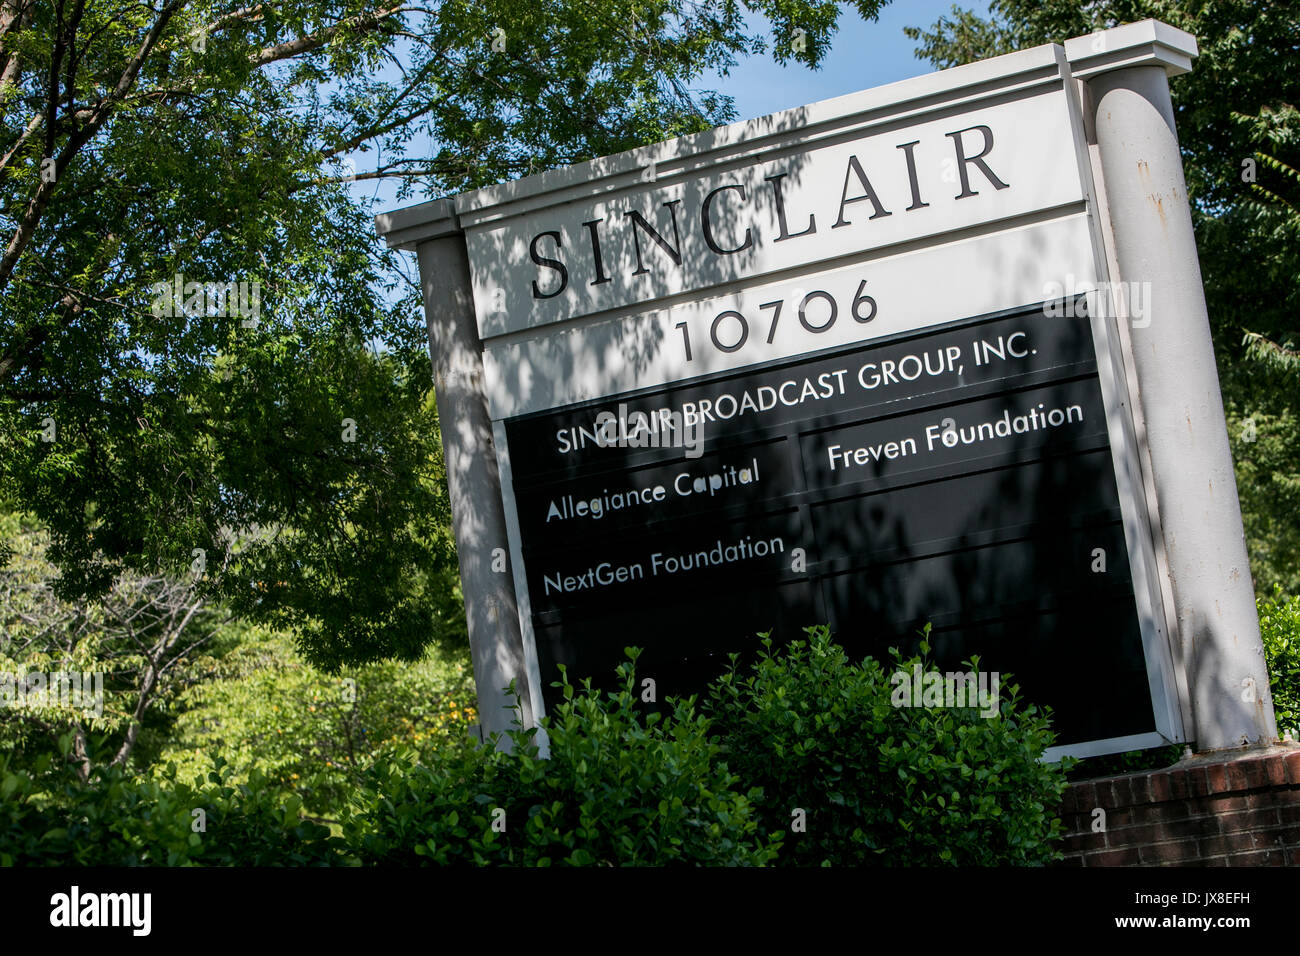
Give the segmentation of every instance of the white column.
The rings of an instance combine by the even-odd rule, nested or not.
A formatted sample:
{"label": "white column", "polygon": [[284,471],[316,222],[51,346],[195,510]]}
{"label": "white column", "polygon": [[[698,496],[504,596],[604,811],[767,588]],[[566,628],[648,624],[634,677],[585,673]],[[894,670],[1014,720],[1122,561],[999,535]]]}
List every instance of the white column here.
{"label": "white column", "polygon": [[477,328],[465,242],[449,202],[442,200],[377,217],[378,230],[394,246],[417,251],[428,331],[438,413],[474,670],[480,726],[484,735],[509,729],[515,719],[514,700],[502,692],[513,679],[522,701],[524,727],[533,723],[506,528],[492,426],[483,385],[482,345]]}
{"label": "white column", "polygon": [[1066,42],[1065,48],[1074,76],[1084,81],[1085,114],[1094,131],[1109,221],[1101,223],[1120,273],[1114,280],[1141,284],[1148,311],[1131,330],[1132,353],[1149,452],[1195,724],[1198,751],[1272,743],[1276,731],[1221,394],[1167,77],[1189,70],[1197,49],[1193,36],[1150,19]]}

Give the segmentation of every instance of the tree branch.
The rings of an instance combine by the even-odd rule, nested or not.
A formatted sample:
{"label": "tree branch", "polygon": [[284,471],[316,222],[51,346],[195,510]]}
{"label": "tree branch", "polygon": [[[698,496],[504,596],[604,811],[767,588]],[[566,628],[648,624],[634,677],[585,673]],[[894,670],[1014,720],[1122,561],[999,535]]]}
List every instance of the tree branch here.
{"label": "tree branch", "polygon": [[[44,113],[35,113],[27,126],[10,149],[0,160],[0,174],[8,167],[12,159],[40,127],[44,119]],[[0,81],[0,89],[4,82]]]}
{"label": "tree branch", "polygon": [[[122,98],[134,83],[145,60],[153,49],[166,26],[186,0],[169,0],[120,77],[113,91],[98,106],[84,128],[73,133],[55,163],[55,176],[48,181],[43,178],[9,244],[0,260],[0,291],[6,287],[19,258],[33,235],[58,181],[81,148],[92,138],[108,117],[109,108]],[[55,117],[51,112],[47,117],[47,137],[52,137]],[[51,69],[57,87],[57,58]],[[5,370],[5,357],[0,357],[0,375]],[[51,95],[57,97],[57,90],[52,90]]]}
{"label": "tree branch", "polygon": [[337,35],[351,29],[375,27],[383,20],[403,10],[403,5],[397,5],[392,7],[358,15],[341,21],[315,34],[265,48],[257,53],[250,55],[250,61],[257,67],[312,51],[325,45]]}
{"label": "tree branch", "polygon": [[406,86],[376,118],[376,122],[384,124],[379,126],[372,126],[370,130],[358,134],[341,144],[322,152],[322,157],[327,159],[339,154],[354,149],[366,141],[383,134],[428,112],[446,96],[426,104],[419,109],[387,123],[383,122],[432,69],[436,61],[431,57],[411,81]]}

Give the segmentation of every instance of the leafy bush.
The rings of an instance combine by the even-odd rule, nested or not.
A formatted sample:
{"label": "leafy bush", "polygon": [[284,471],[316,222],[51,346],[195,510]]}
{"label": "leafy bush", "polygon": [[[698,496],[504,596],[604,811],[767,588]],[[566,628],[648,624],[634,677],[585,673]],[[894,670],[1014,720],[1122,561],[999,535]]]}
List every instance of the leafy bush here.
{"label": "leafy bush", "polygon": [[1278,728],[1280,732],[1291,731],[1294,738],[1300,725],[1300,595],[1287,599],[1278,585],[1271,599],[1261,599],[1258,603],[1261,632]]}
{"label": "leafy bush", "polygon": [[425,762],[437,762],[442,747],[452,738],[463,738],[475,718],[469,654],[432,646],[419,662],[381,661],[349,668],[331,676],[303,661],[287,636],[254,628],[241,636],[240,645],[220,662],[222,669],[184,692],[173,709],[175,716],[155,758],[159,768],[174,763],[182,780],[209,770],[210,753],[217,752],[240,770],[230,783],[244,782],[246,772],[261,771],[273,785],[299,794],[307,811],[328,817],[337,813],[357,786],[360,772],[381,754],[399,749],[413,749]]}
{"label": "leafy bush", "polygon": [[1053,740],[1047,717],[1034,706],[1020,707],[1017,687],[1004,684],[996,715],[985,719],[976,707],[895,706],[891,673],[932,672],[927,641],[920,643],[922,657],[903,660],[895,648],[888,669],[872,658],[852,664],[825,627],[815,627],[777,654],[768,636],[749,675],[741,676],[736,665],[711,687],[708,711],[725,748],[728,765],[748,784],[763,787],[760,803],[764,829],[785,835],[778,862],[787,865],[1042,865],[1059,857],[1051,842],[1061,834],[1055,812],[1066,784],[1062,768],[1038,760]]}
{"label": "leafy bush", "polygon": [[417,765],[412,759],[377,762],[343,825],[344,835],[366,863],[406,864],[593,865],[762,865],[774,858],[776,839],[761,839],[749,798],[734,789],[738,781],[721,763],[717,746],[708,736],[708,722],[694,710],[694,698],[672,702],[669,715],[645,714],[634,693],[636,652],[628,650],[632,661],[620,666],[621,689],[603,696],[586,680],[579,694],[564,680],[564,701],[545,722],[551,758],[540,761],[536,731],[515,729],[489,746],[453,745],[433,765]]}
{"label": "leafy bush", "polygon": [[[824,627],[776,655],[768,639],[751,674],[741,677],[735,667],[711,687],[712,720],[689,699],[667,702],[664,713],[648,713],[634,691],[636,651],[618,671],[621,689],[610,694],[563,684],[563,702],[540,731],[517,729],[483,747],[458,737],[445,738],[433,758],[412,748],[380,755],[364,770],[335,822],[308,817],[301,795],[255,767],[239,775],[221,758],[205,777],[182,784],[174,764],[150,777],[130,777],[123,769],[97,770],[86,785],[49,772],[50,756],[21,774],[0,767],[0,865],[325,865],[368,864],[505,865],[1032,864],[1050,861],[1060,824],[1053,815],[1065,783],[1061,770],[1037,760],[1052,740],[1045,715],[1020,707],[1014,686],[987,719],[975,707],[895,707],[891,673],[937,672],[922,658],[851,664]],[[806,828],[791,828],[791,810],[806,814]],[[550,759],[539,759],[543,739]]]}
{"label": "leafy bush", "polygon": [[128,778],[120,768],[96,770],[88,784],[67,782],[58,793],[42,792],[28,775],[0,770],[0,866],[291,865],[317,865],[348,862],[337,839],[331,837],[329,829],[301,816],[302,799],[273,787],[262,774],[253,771],[246,784],[230,785],[230,768],[220,761],[205,780],[196,780],[193,786],[169,779]]}
{"label": "leafy bush", "polygon": [[[620,667],[621,691],[601,696],[586,681],[580,694],[566,685],[563,703],[548,722],[550,759],[540,759],[535,730],[517,730],[485,747],[460,740],[447,740],[435,761],[423,765],[415,749],[379,758],[367,769],[338,826],[341,837],[303,814],[303,799],[254,768],[237,784],[233,768],[218,758],[215,770],[190,785],[177,781],[175,765],[151,778],[129,778],[123,770],[96,771],[87,785],[69,781],[52,788],[50,775],[0,772],[0,865],[291,865],[334,864],[661,865],[762,865],[774,859],[777,840],[761,839],[749,799],[734,789],[738,779],[727,771],[692,700],[673,702],[668,715],[645,713],[634,694],[634,664]],[[195,830],[195,809],[204,810],[202,833]]]}

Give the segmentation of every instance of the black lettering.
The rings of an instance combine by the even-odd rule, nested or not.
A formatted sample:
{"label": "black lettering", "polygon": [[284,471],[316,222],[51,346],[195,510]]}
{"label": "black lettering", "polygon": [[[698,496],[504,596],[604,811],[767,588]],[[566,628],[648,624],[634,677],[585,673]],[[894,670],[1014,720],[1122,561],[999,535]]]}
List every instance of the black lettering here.
{"label": "black lettering", "polygon": [[680,237],[676,220],[676,207],[682,200],[673,200],[662,204],[670,210],[675,242],[675,245],[670,245],[656,229],[638,212],[634,210],[624,212],[625,218],[631,218],[633,223],[633,235],[638,267],[631,275],[640,275],[650,272],[644,265],[637,227],[639,226],[671,259],[676,266],[681,266]]}
{"label": "black lettering", "polygon": [[551,236],[556,242],[557,252],[561,246],[561,239],[558,231],[547,231],[534,236],[530,244],[530,255],[533,262],[540,266],[552,269],[560,274],[560,286],[552,292],[543,294],[535,278],[532,283],[532,294],[535,299],[545,299],[554,297],[560,294],[567,288],[568,280],[568,274],[567,267],[559,260],[540,255],[537,247],[540,239]]}
{"label": "black lettering", "polygon": [[[989,154],[994,144],[993,134],[988,126],[979,125],[944,135],[953,138],[957,159],[962,191],[955,199],[978,195],[977,191],[970,188],[967,164],[977,165],[994,187],[999,190],[1009,188],[1007,183],[1002,182],[993,172],[983,158]],[[983,149],[973,157],[966,157],[962,137],[964,133],[979,130],[984,140]]]}
{"label": "black lettering", "polygon": [[745,187],[739,184],[731,184],[719,187],[708,194],[703,202],[701,211],[703,236],[708,247],[715,253],[720,255],[733,254],[749,248],[753,245],[754,241],[751,228],[746,228],[744,241],[741,245],[733,249],[725,249],[719,246],[714,238],[710,216],[712,202],[718,194],[728,190],[735,190],[739,192],[741,201],[745,201],[747,197]]}
{"label": "black lettering", "polygon": [[919,144],[919,140],[903,144],[896,147],[905,151],[911,194],[912,204],[907,207],[907,211],[929,206],[929,204],[922,201],[920,196],[916,164],[914,154],[914,147]]}
{"label": "black lettering", "polygon": [[596,285],[611,281],[610,277],[604,272],[603,263],[597,227],[604,219],[584,222],[582,225],[589,230],[596,275],[596,279],[588,284]]}
{"label": "black lettering", "polygon": [[[857,156],[851,154],[846,172],[839,213],[839,217],[831,228],[838,228],[852,224],[844,216],[845,207],[852,203],[868,200],[873,204],[874,213],[868,218],[872,220],[893,214],[884,209],[874,189],[862,168]],[[847,199],[850,178],[855,172],[864,190],[864,195],[853,199]]]}
{"label": "black lettering", "polygon": [[774,176],[766,177],[765,181],[772,183],[780,234],[774,241],[783,241],[788,239],[816,233],[815,215],[810,213],[807,227],[799,233],[789,233],[787,214],[784,202],[782,181],[788,174],[782,173]]}

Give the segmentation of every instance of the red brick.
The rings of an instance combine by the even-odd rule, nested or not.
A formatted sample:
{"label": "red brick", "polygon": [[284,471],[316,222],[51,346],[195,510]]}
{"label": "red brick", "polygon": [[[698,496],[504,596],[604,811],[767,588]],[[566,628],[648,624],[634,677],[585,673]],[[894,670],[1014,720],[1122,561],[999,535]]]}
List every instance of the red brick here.
{"label": "red brick", "polygon": [[1118,829],[1136,825],[1141,822],[1138,811],[1133,808],[1125,808],[1116,810],[1107,814],[1107,828],[1112,831]]}
{"label": "red brick", "polygon": [[1080,813],[1075,812],[1067,814],[1062,814],[1060,817],[1063,830],[1067,833],[1080,832],[1086,828],[1084,823],[1085,819]]}
{"label": "red brick", "polygon": [[1248,809],[1270,809],[1290,805],[1285,795],[1285,791],[1281,791],[1265,788],[1245,795],[1246,802]]}
{"label": "red brick", "polygon": [[[1086,809],[1081,807],[1078,811],[1072,818],[1076,825],[1076,832],[1090,832],[1092,829],[1093,821],[1092,806]],[[1108,811],[1106,816],[1109,817]]]}
{"label": "red brick", "polygon": [[1180,840],[1218,835],[1219,831],[1217,818],[1212,817],[1167,822],[1129,828],[1116,832],[1116,836],[1122,834],[1126,843],[1149,844],[1172,840]]}
{"label": "red brick", "polygon": [[1246,760],[1237,760],[1225,765],[1229,787],[1233,791],[1252,789],[1249,780],[1249,771],[1250,761]]}
{"label": "red brick", "polygon": [[1206,772],[1208,781],[1208,794],[1212,795],[1226,793],[1229,789],[1229,780],[1226,768],[1223,764],[1213,764],[1204,768]]}
{"label": "red brick", "polygon": [[1285,859],[1282,853],[1278,851],[1258,851],[1258,852],[1238,854],[1228,858],[1228,865],[1232,867],[1261,866],[1285,866]]}
{"label": "red brick", "polygon": [[1165,862],[1181,863],[1197,859],[1201,856],[1196,840],[1172,842],[1144,845],[1140,848],[1142,863],[1147,864]]}
{"label": "red brick", "polygon": [[1200,855],[1207,858],[1219,855],[1233,855],[1258,849],[1254,834],[1249,832],[1236,832],[1212,837],[1199,841]]}
{"label": "red brick", "polygon": [[[1230,760],[1191,769],[1173,768],[1075,783],[1063,794],[1060,814],[1066,834],[1057,844],[1064,853],[1060,866],[1179,866],[1300,865],[1300,783],[1291,783],[1293,770],[1300,779],[1300,751],[1279,757]],[[1093,809],[1106,811],[1106,832],[1092,833]]]}
{"label": "red brick", "polygon": [[1300,785],[1300,749],[1286,755],[1284,762],[1287,768],[1289,782],[1294,785]]}
{"label": "red brick", "polygon": [[1062,849],[1068,853],[1099,851],[1106,849],[1105,834],[1088,832],[1069,836],[1062,841]]}
{"label": "red brick", "polygon": [[1159,839],[1165,839],[1212,836],[1220,832],[1219,818],[1212,816],[1162,823],[1158,825]]}
{"label": "red brick", "polygon": [[1093,781],[1094,791],[1092,806],[1100,806],[1109,811],[1118,807],[1112,777]]}
{"label": "red brick", "polygon": [[1286,842],[1283,831],[1275,829],[1251,831],[1256,849],[1266,849],[1284,851],[1286,847]]}
{"label": "red brick", "polygon": [[1122,806],[1129,807],[1140,805],[1145,805],[1149,803],[1145,774],[1116,778],[1115,783],[1119,802]]}
{"label": "red brick", "polygon": [[1075,808],[1077,812],[1082,812],[1085,807],[1089,809],[1096,805],[1095,787],[1091,781],[1076,784],[1071,787],[1075,796]]}
{"label": "red brick", "polygon": [[1247,809],[1247,802],[1245,796],[1236,796],[1223,795],[1206,798],[1198,804],[1204,809],[1202,811],[1219,815]]}
{"label": "red brick", "polygon": [[1077,813],[1083,813],[1085,809],[1085,804],[1090,807],[1095,794],[1095,788],[1090,783],[1071,786],[1069,789],[1073,805],[1073,811]]}
{"label": "red brick", "polygon": [[1171,774],[1167,772],[1151,773],[1147,778],[1147,784],[1150,801],[1158,803],[1170,801],[1173,797],[1172,790]]}
{"label": "red brick", "polygon": [[1188,775],[1186,770],[1176,769],[1169,772],[1169,776],[1171,791],[1171,800],[1181,800],[1189,797],[1189,790]]}
{"label": "red brick", "polygon": [[1166,773],[1157,771],[1133,779],[1132,784],[1135,799],[1138,803],[1155,804],[1167,801],[1170,797]]}
{"label": "red brick", "polygon": [[1243,830],[1254,830],[1278,825],[1279,821],[1277,809],[1262,809],[1260,810],[1247,810],[1226,814],[1220,817],[1219,822],[1221,832],[1225,833],[1235,832]]}
{"label": "red brick", "polygon": [[1282,755],[1275,755],[1266,762],[1266,768],[1268,784],[1277,787],[1285,787],[1287,784],[1287,775],[1285,762]]}
{"label": "red brick", "polygon": [[1140,846],[1145,841],[1135,838],[1133,828],[1116,831],[1108,831],[1105,835],[1107,839],[1106,844],[1108,849],[1122,849]]}
{"label": "red brick", "polygon": [[1260,789],[1268,786],[1267,757],[1258,757],[1242,763],[1246,778],[1246,786],[1251,789]]}
{"label": "red brick", "polygon": [[1205,815],[1209,812],[1197,801],[1180,801],[1151,806],[1135,808],[1134,819],[1139,822],[1159,822],[1186,819]]}
{"label": "red brick", "polygon": [[1141,865],[1141,857],[1137,848],[1127,848],[1087,854],[1085,858],[1085,865],[1090,867],[1105,866],[1130,866]]}

